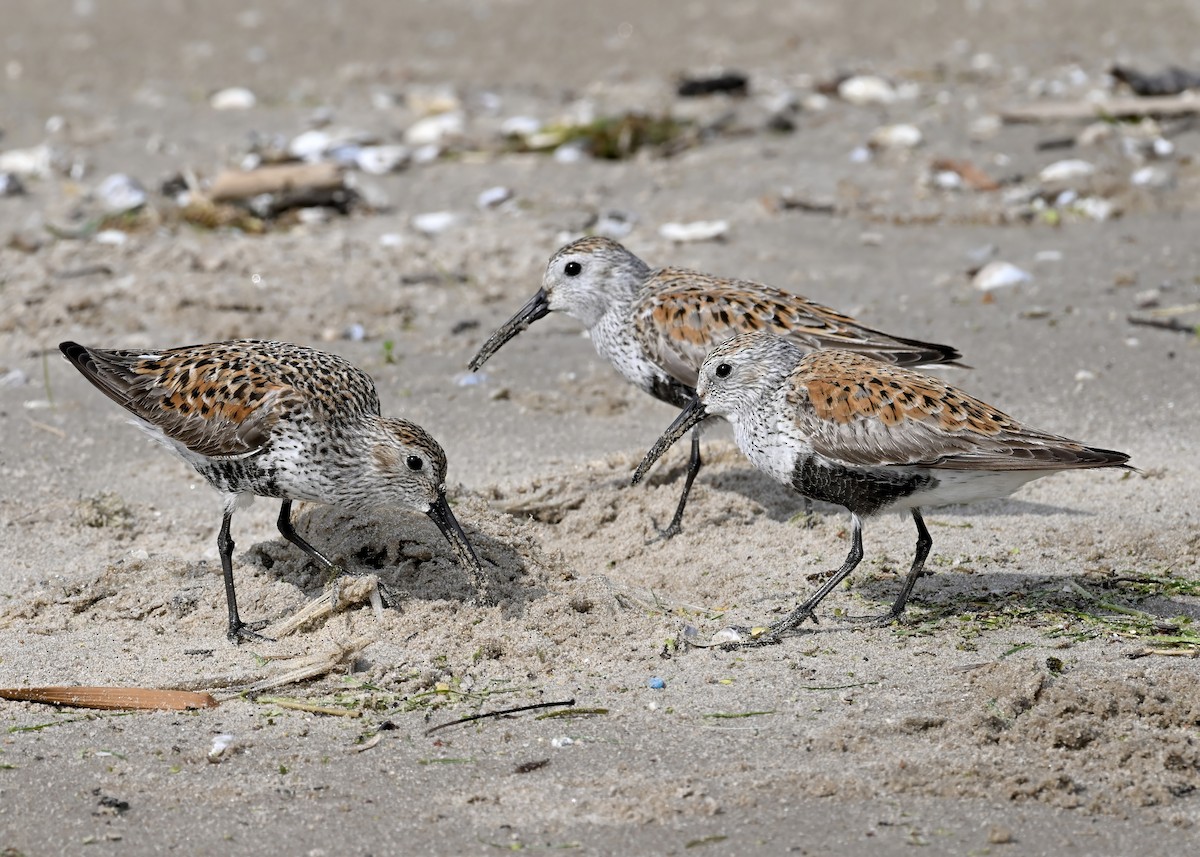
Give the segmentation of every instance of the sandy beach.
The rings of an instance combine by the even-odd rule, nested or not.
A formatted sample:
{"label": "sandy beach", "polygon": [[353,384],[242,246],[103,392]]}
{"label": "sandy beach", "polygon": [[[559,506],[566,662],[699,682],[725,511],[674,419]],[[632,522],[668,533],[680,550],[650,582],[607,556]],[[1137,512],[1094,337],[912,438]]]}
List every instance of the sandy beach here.
{"label": "sandy beach", "polygon": [[[1162,855],[1194,852],[1200,813],[1200,334],[1200,125],[1188,110],[1141,120],[1010,121],[1015,108],[1135,98],[1109,74],[1113,66],[1200,69],[1200,3],[936,2],[557,3],[522,0],[331,4],[75,2],[9,5],[0,80],[0,168],[23,188],[0,193],[0,687],[111,686],[209,691],[215,709],[126,713],[0,700],[0,854],[490,854],[501,850],[606,854],[945,854]],[[631,473],[677,412],[622,382],[573,320],[556,313],[528,328],[473,375],[466,365],[484,340],[537,290],[550,255],[569,239],[605,231],[647,261],[758,281],[803,294],[892,333],[957,346],[969,366],[935,373],[1031,425],[1129,454],[1138,471],[1073,472],[1037,480],[1008,499],[926,512],[934,549],[902,622],[878,629],[837,621],[890,605],[913,556],[912,520],[895,513],[866,521],[864,562],[807,627],[777,645],[736,651],[680,645],[732,625],[762,625],[790,612],[847,553],[849,515],[825,505],[806,523],[801,498],[752,468],[720,425],[705,433],[704,464],[678,538],[652,541],[674,511],[687,454],[683,442],[636,488]],[[374,608],[366,595],[272,643],[230,645],[216,539],[222,500],[194,471],[142,436],[58,354],[58,342],[145,349],[243,337],[283,339],[339,353],[373,375],[386,413],[421,423],[447,450],[450,497],[499,602],[484,608],[436,527],[420,514],[298,505],[297,530],[351,573],[377,576],[387,604]],[[234,518],[234,572],[243,616],[280,622],[327,590],[326,576],[277,533],[275,501],[261,500]],[[345,182],[321,205],[207,201],[217,176],[297,154],[303,134]],[[741,72],[746,93],[679,96],[681,79]],[[716,240],[671,241],[662,226],[718,222]],[[143,201],[124,209],[105,180],[116,174]],[[539,703],[543,708],[434,729],[458,718]],[[306,663],[325,664],[307,678],[253,693]],[[216,95],[239,86],[254,102],[235,110]]]}

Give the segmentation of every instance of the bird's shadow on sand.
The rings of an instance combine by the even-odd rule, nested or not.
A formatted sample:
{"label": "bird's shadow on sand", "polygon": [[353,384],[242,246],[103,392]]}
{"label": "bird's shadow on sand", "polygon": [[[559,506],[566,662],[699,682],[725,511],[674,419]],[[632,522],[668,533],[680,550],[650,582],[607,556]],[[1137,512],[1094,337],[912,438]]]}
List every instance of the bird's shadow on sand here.
{"label": "bird's shadow on sand", "polygon": [[[946,620],[977,619],[991,625],[1006,622],[1039,622],[1039,615],[1066,614],[1072,618],[1065,634],[1099,632],[1105,618],[1124,624],[1133,609],[1147,615],[1139,618],[1155,624],[1157,633],[1176,634],[1180,618],[1200,624],[1200,600],[1155,594],[1153,578],[1132,579],[1124,577],[1109,581],[1090,575],[1054,575],[1001,572],[962,573],[939,571],[921,576],[900,621],[900,627],[916,628]],[[859,572],[850,576],[850,593],[871,604],[863,606],[862,615],[885,614],[898,593],[905,571],[894,575],[870,575],[864,580]],[[809,622],[786,636],[870,628],[871,624],[838,621],[828,600],[817,608],[818,624]],[[819,586],[821,581],[806,581],[809,588],[757,602],[765,609],[771,609],[766,602],[774,601],[781,617],[794,608]],[[1151,594],[1139,594],[1123,586],[1131,582],[1149,588]],[[779,617],[762,616],[762,625]]]}
{"label": "bird's shadow on sand", "polygon": [[[327,506],[316,506],[296,516],[296,531],[347,574],[376,574],[388,601],[398,608],[410,600],[473,602],[480,597],[469,570],[463,567],[439,529],[424,516],[414,513],[381,511],[375,514],[354,514]],[[527,560],[509,545],[460,520],[468,540],[480,561],[487,593],[501,608],[505,619],[523,616],[529,603],[547,595],[545,583],[529,569]],[[281,537],[252,545],[240,559],[257,564],[278,579],[296,587],[310,597],[319,594],[331,579],[331,574]]]}

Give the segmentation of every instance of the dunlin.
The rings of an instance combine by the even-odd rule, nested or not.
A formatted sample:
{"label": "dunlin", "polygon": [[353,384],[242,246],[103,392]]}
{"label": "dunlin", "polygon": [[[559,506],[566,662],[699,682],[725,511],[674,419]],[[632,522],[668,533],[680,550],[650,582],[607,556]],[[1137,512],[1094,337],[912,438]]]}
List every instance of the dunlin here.
{"label": "dunlin", "polygon": [[[758,283],[717,277],[679,268],[652,269],[618,242],[598,237],[587,237],[565,245],[550,258],[540,289],[527,304],[491,336],[469,364],[476,372],[498,349],[533,322],[558,310],[579,320],[589,330],[596,349],[627,381],[664,402],[681,407],[693,398],[697,372],[708,351],[738,333],[766,330],[809,348],[842,348],[902,366],[953,362],[962,355],[952,347],[897,337],[863,326],[855,320],[805,298]],[[671,522],[661,535],[665,538],[678,534],[691,487],[701,466],[698,430],[693,436],[684,489]]]}
{"label": "dunlin", "polygon": [[632,479],[635,485],[659,456],[686,432],[709,416],[722,416],[733,425],[737,445],[756,467],[808,497],[844,506],[851,512],[851,547],[845,561],[824,586],[783,619],[769,626],[759,640],[770,641],[812,617],[818,604],[851,573],[863,556],[860,518],[887,510],[910,510],[918,534],[915,557],[897,598],[884,616],[866,618],[886,621],[900,616],[933,543],[922,517],[920,507],[973,502],[1006,496],[1030,480],[1062,470],[1104,467],[1128,467],[1126,453],[1086,446],[1065,437],[1033,429],[938,379],[842,350],[808,351],[769,333],[740,335],[714,349],[701,366],[696,395],[645,457]]}
{"label": "dunlin", "polygon": [[138,425],[194,467],[226,500],[218,540],[228,607],[228,637],[235,641],[259,636],[239,618],[232,572],[231,517],[258,496],[281,499],[278,532],[320,565],[333,569],[333,563],[295,532],[290,518],[293,500],[333,504],[356,512],[391,505],[423,512],[435,522],[482,593],[482,568],[445,499],[446,457],[442,448],[422,427],[404,420],[381,417],[376,388],[368,375],[340,357],[286,342],[243,340],[154,351],[113,351],[64,342],[59,349],[94,386],[135,416]]}

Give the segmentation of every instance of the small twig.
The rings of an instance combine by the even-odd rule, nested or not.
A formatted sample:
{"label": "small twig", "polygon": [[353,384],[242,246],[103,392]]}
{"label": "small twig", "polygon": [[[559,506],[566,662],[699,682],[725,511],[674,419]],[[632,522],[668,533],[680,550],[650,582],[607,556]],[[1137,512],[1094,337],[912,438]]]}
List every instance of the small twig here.
{"label": "small twig", "polygon": [[339,708],[280,697],[268,696],[258,696],[254,702],[261,704],[271,704],[282,708],[335,716],[356,718],[362,716],[362,712],[358,710]]}
{"label": "small twig", "polygon": [[1181,657],[1196,658],[1200,657],[1200,648],[1184,649],[1175,649],[1145,648],[1138,651],[1127,654],[1126,657],[1130,659],[1138,659],[1144,657],[1153,655],[1171,657]]}
{"label": "small twig", "polygon": [[1174,318],[1156,318],[1134,315],[1128,315],[1127,322],[1131,324],[1150,327],[1200,336],[1200,325],[1190,324]]}
{"label": "small twig", "polygon": [[545,702],[477,714],[451,721],[431,727],[424,732],[426,736],[442,729],[483,719],[503,716],[531,710],[560,706],[575,706],[575,698],[564,701]]}

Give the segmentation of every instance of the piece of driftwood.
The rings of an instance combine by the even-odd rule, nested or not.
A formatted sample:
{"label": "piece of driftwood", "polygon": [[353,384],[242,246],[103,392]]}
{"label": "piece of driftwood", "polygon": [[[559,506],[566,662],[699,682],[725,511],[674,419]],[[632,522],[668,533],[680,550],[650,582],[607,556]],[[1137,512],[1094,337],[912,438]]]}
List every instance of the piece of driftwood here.
{"label": "piece of driftwood", "polygon": [[1125,118],[1147,116],[1177,116],[1200,113],[1200,98],[1184,96],[1118,98],[1101,101],[1040,102],[1007,106],[998,111],[1002,120],[1009,123],[1034,123],[1073,120],[1083,121],[1107,118]]}
{"label": "piece of driftwood", "polygon": [[268,165],[251,171],[225,170],[214,179],[208,195],[215,202],[243,200],[266,194],[330,191],[343,188],[343,180],[340,168],[332,162]]}
{"label": "piece of driftwood", "polygon": [[199,693],[187,691],[129,687],[80,687],[62,686],[56,687],[12,688],[0,689],[0,698],[18,701],[29,701],[64,706],[104,710],[188,710],[218,706],[218,701],[207,693]]}

